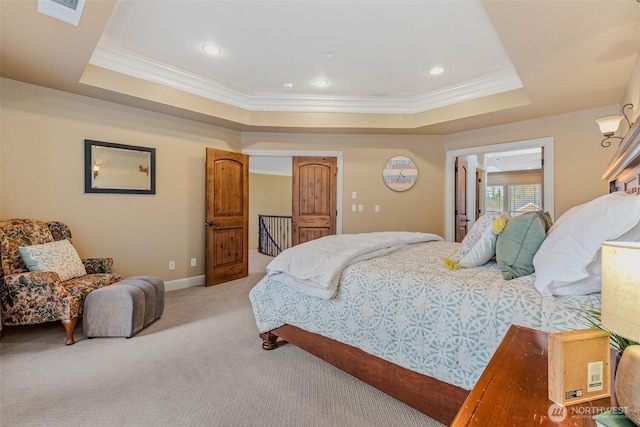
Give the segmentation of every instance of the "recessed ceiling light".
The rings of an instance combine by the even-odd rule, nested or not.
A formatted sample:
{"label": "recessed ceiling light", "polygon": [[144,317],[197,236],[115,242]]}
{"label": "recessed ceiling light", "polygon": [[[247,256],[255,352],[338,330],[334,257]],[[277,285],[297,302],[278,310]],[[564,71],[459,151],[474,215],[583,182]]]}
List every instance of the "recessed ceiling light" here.
{"label": "recessed ceiling light", "polygon": [[437,67],[433,67],[430,71],[430,74],[433,75],[438,75],[443,73],[444,72],[444,68],[439,66],[435,66]]}
{"label": "recessed ceiling light", "polygon": [[203,45],[202,50],[211,55],[217,55],[221,53],[221,49],[216,46],[208,44],[207,45]]}
{"label": "recessed ceiling light", "polygon": [[283,82],[283,88],[286,89],[293,89],[294,86],[293,83],[289,82],[285,82],[284,84]]}
{"label": "recessed ceiling light", "polygon": [[313,83],[314,86],[320,88],[322,88],[328,86],[329,84],[328,80],[324,79],[316,79]]}

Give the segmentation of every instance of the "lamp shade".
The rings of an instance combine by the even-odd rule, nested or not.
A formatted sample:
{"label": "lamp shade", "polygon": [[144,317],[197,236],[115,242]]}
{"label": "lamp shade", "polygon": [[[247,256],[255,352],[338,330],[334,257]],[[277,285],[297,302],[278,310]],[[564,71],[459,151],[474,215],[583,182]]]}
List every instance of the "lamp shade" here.
{"label": "lamp shade", "polygon": [[622,119],[625,117],[621,116],[610,116],[608,117],[604,117],[596,120],[601,132],[605,135],[609,134],[612,135],[616,132]]}
{"label": "lamp shade", "polygon": [[604,242],[602,246],[602,273],[601,316],[602,324],[613,333],[640,343],[640,242]]}

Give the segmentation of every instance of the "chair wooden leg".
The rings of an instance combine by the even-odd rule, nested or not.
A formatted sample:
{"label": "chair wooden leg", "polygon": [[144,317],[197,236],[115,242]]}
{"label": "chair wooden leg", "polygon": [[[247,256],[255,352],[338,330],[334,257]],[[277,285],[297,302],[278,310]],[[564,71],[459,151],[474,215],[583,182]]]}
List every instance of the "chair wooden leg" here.
{"label": "chair wooden leg", "polygon": [[61,321],[66,331],[67,338],[66,341],[66,345],[70,345],[74,344],[75,340],[74,342],[73,334],[78,318],[76,317],[77,318],[72,318],[69,320],[63,320]]}

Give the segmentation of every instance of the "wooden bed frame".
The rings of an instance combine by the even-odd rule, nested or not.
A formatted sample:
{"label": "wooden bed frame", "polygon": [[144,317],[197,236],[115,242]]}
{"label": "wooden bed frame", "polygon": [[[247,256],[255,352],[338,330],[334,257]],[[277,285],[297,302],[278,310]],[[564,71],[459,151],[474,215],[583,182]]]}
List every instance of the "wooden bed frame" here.
{"label": "wooden bed frame", "polygon": [[271,331],[260,334],[263,341],[262,349],[271,350],[286,342],[291,343],[406,404],[415,409],[447,425],[451,423],[469,393],[469,391],[401,367],[351,346],[301,329],[290,325],[285,325]]}
{"label": "wooden bed frame", "polygon": [[[290,325],[286,325],[260,335],[263,341],[262,347],[266,350],[271,350],[286,342],[291,343],[365,382],[440,422],[448,425],[452,422],[467,396],[469,391],[421,374],[403,368],[353,347]],[[620,144],[603,177],[610,185],[610,191],[623,191],[634,194],[640,194],[640,120],[637,120]]]}

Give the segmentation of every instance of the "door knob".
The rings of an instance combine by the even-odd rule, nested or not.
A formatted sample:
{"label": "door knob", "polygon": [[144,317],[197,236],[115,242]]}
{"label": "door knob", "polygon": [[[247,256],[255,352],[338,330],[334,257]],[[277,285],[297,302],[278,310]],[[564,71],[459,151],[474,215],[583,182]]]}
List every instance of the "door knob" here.
{"label": "door knob", "polygon": [[208,221],[210,222],[205,222],[205,226],[211,226],[211,227],[220,225],[219,223],[215,223],[212,221]]}

